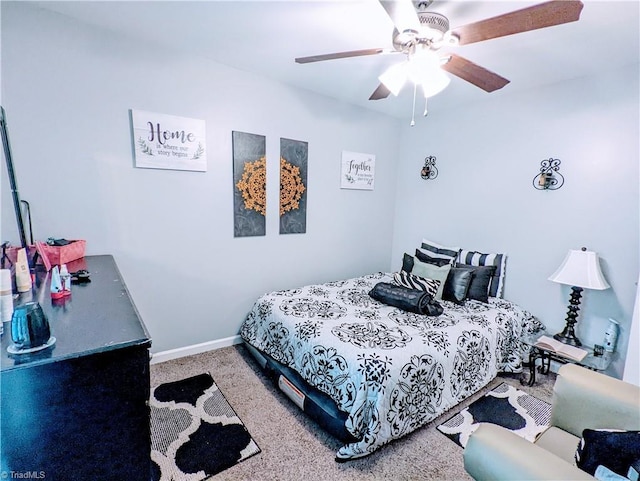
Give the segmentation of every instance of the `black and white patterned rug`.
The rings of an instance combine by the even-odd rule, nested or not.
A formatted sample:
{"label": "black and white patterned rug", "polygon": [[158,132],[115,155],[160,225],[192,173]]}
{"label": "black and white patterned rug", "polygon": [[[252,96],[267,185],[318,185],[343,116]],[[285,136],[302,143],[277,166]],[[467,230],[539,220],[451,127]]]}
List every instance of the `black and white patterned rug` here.
{"label": "black and white patterned rug", "polygon": [[475,401],[466,408],[436,428],[459,445],[464,448],[470,436],[481,422],[499,425],[530,441],[534,441],[537,435],[546,429],[549,424],[551,409],[550,404],[515,388],[504,382],[484,396]]}
{"label": "black and white patterned rug", "polygon": [[217,386],[209,373],[206,373],[179,381],[162,384],[152,390],[150,402],[151,417],[152,481],[176,481],[183,480],[196,481],[205,480],[261,451],[246,429]]}

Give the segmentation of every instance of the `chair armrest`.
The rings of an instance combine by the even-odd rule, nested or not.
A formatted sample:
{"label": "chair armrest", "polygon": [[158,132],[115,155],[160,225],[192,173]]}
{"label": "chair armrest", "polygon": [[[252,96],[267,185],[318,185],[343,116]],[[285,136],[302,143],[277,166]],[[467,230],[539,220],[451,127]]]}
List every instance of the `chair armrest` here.
{"label": "chair armrest", "polygon": [[595,480],[592,476],[544,449],[497,425],[481,423],[477,430],[470,436],[463,455],[465,470],[477,481],[550,480]]}
{"label": "chair armrest", "polygon": [[552,403],[551,424],[578,437],[582,437],[582,431],[586,428],[596,429],[603,428],[631,430],[640,430],[640,387],[631,384],[609,376],[572,364],[567,364],[560,367],[554,387]]}

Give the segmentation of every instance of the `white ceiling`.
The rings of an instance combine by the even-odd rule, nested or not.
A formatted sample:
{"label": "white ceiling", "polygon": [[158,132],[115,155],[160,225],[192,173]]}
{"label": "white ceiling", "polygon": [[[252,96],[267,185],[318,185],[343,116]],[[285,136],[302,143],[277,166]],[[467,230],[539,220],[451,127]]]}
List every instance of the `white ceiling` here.
{"label": "white ceiling", "polygon": [[[370,48],[391,48],[392,22],[377,0],[269,1],[155,1],[36,1],[37,6],[138,39],[154,42],[164,47],[192,53],[246,71],[255,73],[400,118],[410,119],[413,90],[406,86],[399,96],[370,102],[368,98],[378,84],[378,76],[392,63],[403,60],[402,55],[381,55],[327,61],[301,65],[294,62],[294,57]],[[503,89],[489,94],[455,76],[446,90],[430,100],[430,115],[444,109],[596,73],[602,69],[624,66],[640,62],[639,39],[639,1],[603,1],[583,0],[585,4],[580,21],[454,48],[456,53],[512,81]],[[539,3],[527,1],[468,1],[436,0],[430,8],[449,17],[451,28]]]}

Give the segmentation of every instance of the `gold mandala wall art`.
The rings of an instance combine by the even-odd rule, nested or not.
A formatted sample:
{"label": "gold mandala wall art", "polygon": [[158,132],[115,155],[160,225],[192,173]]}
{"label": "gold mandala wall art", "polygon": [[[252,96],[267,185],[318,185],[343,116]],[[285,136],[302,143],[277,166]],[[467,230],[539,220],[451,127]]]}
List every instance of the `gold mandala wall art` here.
{"label": "gold mandala wall art", "polygon": [[265,137],[261,135],[232,131],[233,146],[234,218],[234,237],[263,236],[266,232],[265,223],[266,207],[266,144]]}
{"label": "gold mandala wall art", "polygon": [[280,216],[291,210],[297,210],[300,206],[299,202],[306,189],[300,175],[300,168],[291,164],[281,157],[280,162],[280,180],[281,184],[280,191]]}
{"label": "gold mandala wall art", "polygon": [[240,181],[236,183],[236,187],[241,193],[244,203],[245,210],[253,210],[264,216],[266,215],[266,159],[264,156],[253,162],[249,161],[245,162],[242,177]]}

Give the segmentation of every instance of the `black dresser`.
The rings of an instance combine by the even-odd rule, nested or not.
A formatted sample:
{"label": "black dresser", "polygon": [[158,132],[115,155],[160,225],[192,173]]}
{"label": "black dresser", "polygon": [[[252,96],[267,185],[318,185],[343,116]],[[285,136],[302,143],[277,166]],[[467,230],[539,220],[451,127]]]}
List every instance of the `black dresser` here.
{"label": "black dresser", "polygon": [[0,475],[3,479],[38,479],[66,481],[123,480],[148,480],[150,472],[150,437],[148,400],[150,387],[149,366],[150,337],[134,306],[112,256],[86,256],[69,267],[72,271],[84,266],[90,273],[91,283],[72,285],[72,295],[62,302],[53,302],[49,294],[49,277],[39,272],[37,285],[29,296],[40,302],[49,320],[56,343],[45,350],[30,354],[11,355],[6,350],[11,344],[10,323],[5,323],[1,344],[0,367]]}

